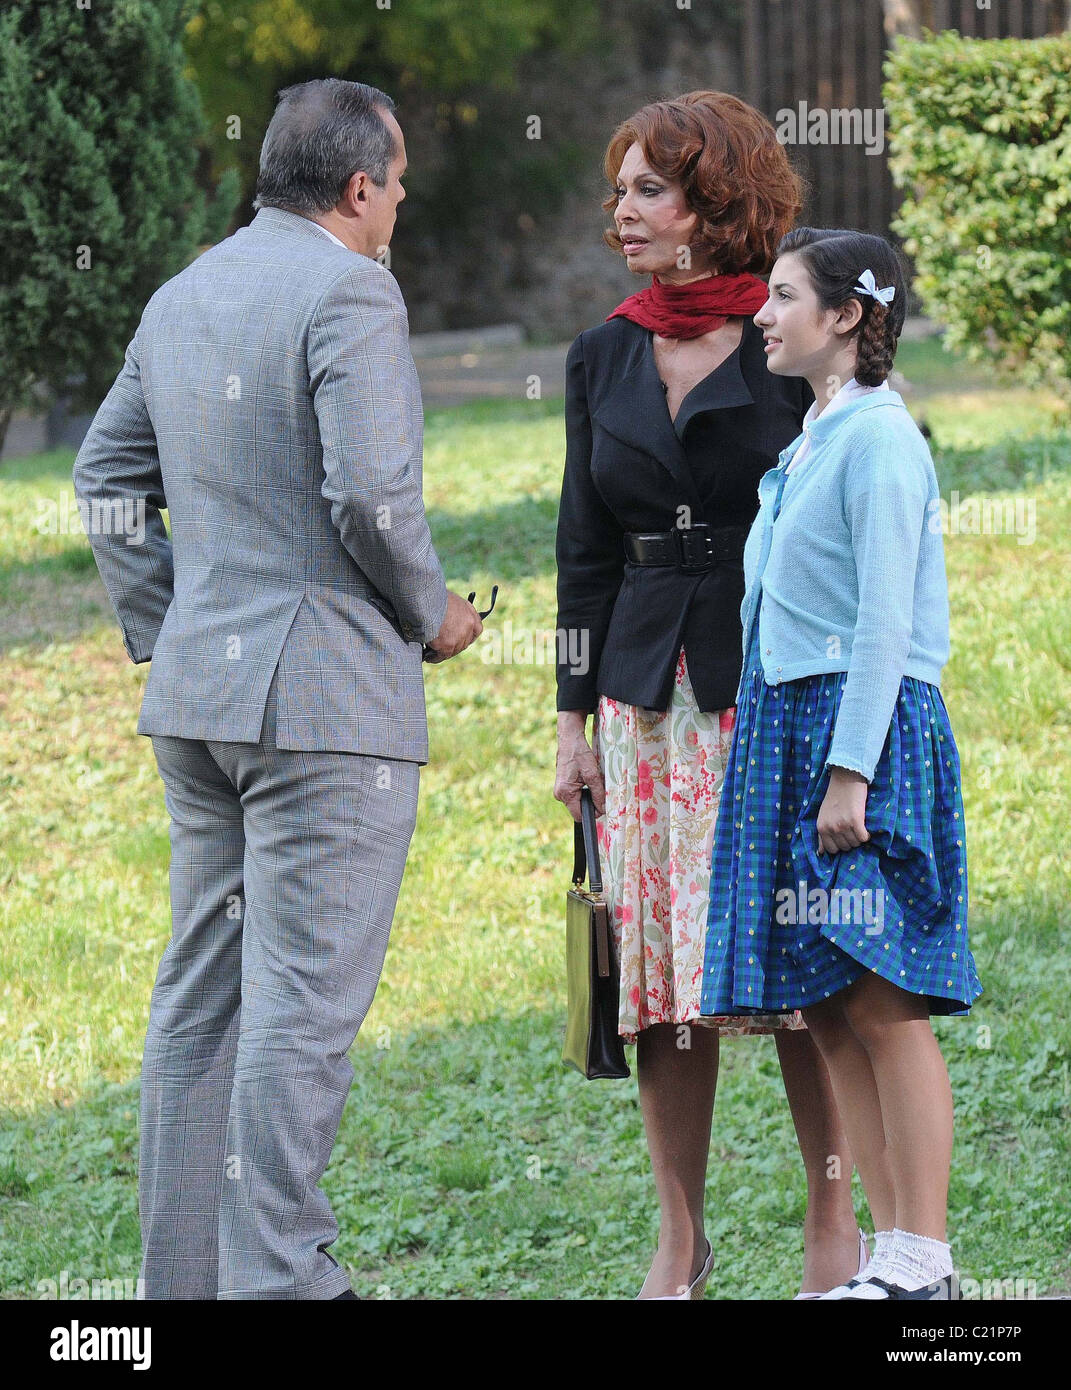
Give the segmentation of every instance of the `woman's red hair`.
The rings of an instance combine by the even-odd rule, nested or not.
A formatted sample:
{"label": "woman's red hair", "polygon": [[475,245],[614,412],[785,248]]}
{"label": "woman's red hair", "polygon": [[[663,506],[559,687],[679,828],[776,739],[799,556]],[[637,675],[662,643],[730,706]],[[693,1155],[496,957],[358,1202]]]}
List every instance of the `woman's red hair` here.
{"label": "woman's red hair", "polygon": [[[692,252],[708,254],[718,273],[768,273],[776,257],[776,245],[791,228],[803,204],[805,183],[792,167],[772,125],[758,110],[729,93],[697,90],[673,99],[647,104],[620,124],[613,133],[605,154],[604,168],[612,190],[601,206],[610,213],[618,202],[615,191],[624,154],[636,142],[655,173],[680,181],[689,208],[699,215],[691,243]],[[621,253],[621,241],[614,228],[603,232],[607,245]]]}

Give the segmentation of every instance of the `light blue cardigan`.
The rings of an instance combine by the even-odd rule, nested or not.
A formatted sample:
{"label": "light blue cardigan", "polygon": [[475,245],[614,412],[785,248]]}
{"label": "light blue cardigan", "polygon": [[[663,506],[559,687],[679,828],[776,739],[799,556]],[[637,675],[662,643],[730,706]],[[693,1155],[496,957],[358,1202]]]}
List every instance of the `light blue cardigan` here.
{"label": "light blue cardigan", "polygon": [[[760,508],[743,551],[745,595],[741,608],[745,657],[756,607],[759,612],[760,657],[766,682],[772,685],[814,674],[848,672],[826,765],[853,769],[871,781],[890,727],[902,675],[938,686],[950,653],[948,600],[937,479],[927,443],[897,392],[890,390],[864,395],[817,419],[779,454],[779,464],[765,473],[759,483]],[[790,475],[784,470],[807,436],[811,439],[810,453]]]}

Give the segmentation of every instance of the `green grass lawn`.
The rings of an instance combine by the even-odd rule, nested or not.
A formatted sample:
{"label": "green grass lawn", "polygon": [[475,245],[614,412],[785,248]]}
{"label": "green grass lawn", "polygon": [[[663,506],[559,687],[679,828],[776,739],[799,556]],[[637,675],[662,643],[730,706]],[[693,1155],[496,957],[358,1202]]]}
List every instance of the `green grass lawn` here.
{"label": "green grass lawn", "polygon": [[[552,668],[483,662],[480,642],[459,660],[426,670],[432,763],[423,770],[420,813],[382,985],[353,1055],[357,1075],[326,1182],[343,1231],[334,1252],[349,1265],[358,1294],[385,1297],[539,1298],[635,1296],[652,1252],[657,1220],[634,1081],[588,1083],[558,1062],[563,1011],[563,902],[571,860],[571,821],[551,796],[555,722]],[[135,1277],[139,1255],[136,1191],[137,1076],[152,979],[169,931],[167,818],[150,742],[133,731],[147,669],[129,663],[82,532],[41,534],[43,504],[72,498],[70,450],[3,465],[0,494],[0,1294],[34,1297],[38,1279]],[[1071,1287],[1071,1212],[1066,1201],[1071,1106],[1068,722],[1071,648],[1066,559],[1071,541],[1071,429],[1049,396],[1003,390],[924,343],[904,345],[905,398],[929,423],[943,494],[1000,493],[1032,505],[1037,536],[1026,546],[1013,534],[946,535],[954,652],[942,685],[962,755],[971,875],[971,935],[985,993],[970,1018],[937,1023],[958,1103],[950,1227],[963,1276],[1036,1279],[1038,1294]],[[514,636],[555,627],[553,533],[563,451],[561,401],[484,403],[428,414],[425,476],[428,513],[450,585],[486,603],[492,582],[502,586],[489,630],[511,622]],[[709,1173],[708,1229],[720,1259],[708,1296],[789,1297],[798,1286],[805,1188],[771,1039],[726,1040]]]}

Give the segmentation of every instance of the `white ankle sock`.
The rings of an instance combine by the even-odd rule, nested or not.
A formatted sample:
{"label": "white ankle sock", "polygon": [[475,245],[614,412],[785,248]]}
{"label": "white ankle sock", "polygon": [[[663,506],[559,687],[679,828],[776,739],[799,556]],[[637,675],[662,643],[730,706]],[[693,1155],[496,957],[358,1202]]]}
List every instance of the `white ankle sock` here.
{"label": "white ankle sock", "polygon": [[887,1247],[887,1259],[879,1277],[906,1290],[915,1291],[952,1274],[953,1268],[950,1245],[931,1238],[894,1228],[891,1245]]}
{"label": "white ankle sock", "polygon": [[873,1277],[883,1277],[883,1267],[888,1263],[888,1257],[893,1241],[893,1231],[876,1231],[873,1240],[873,1250],[869,1260],[863,1271],[858,1277],[862,1279],[867,1279]]}

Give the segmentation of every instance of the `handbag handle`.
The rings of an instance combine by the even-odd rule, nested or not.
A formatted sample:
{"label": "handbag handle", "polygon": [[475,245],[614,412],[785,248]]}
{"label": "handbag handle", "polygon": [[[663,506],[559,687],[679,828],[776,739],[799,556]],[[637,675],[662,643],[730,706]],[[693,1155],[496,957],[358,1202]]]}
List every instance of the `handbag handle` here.
{"label": "handbag handle", "polygon": [[582,886],[590,868],[590,890],[597,893],[602,892],[601,870],[598,847],[594,804],[590,789],[586,786],[581,789],[581,820],[574,823],[574,858],[573,881],[575,885]]}

